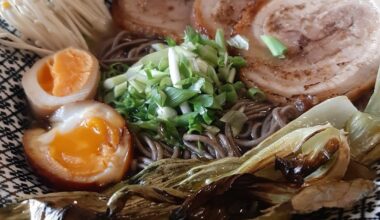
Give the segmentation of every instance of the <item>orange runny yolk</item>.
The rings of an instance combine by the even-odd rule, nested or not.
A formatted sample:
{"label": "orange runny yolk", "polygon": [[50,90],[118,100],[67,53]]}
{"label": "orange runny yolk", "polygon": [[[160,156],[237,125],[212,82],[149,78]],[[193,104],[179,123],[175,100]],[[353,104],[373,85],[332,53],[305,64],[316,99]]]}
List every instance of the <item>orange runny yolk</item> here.
{"label": "orange runny yolk", "polygon": [[80,175],[93,175],[101,172],[108,167],[108,163],[111,158],[117,149],[121,130],[113,126],[101,118],[94,117],[86,120],[81,123],[79,127],[75,128],[68,132],[64,133],[56,133],[55,137],[49,147],[50,156],[61,165],[70,171],[70,173]]}
{"label": "orange runny yolk", "polygon": [[54,96],[60,96],[60,97],[69,95],[78,91],[83,87],[89,78],[91,73],[94,62],[91,56],[87,52],[77,49],[69,48],[56,53],[56,54],[45,63],[42,66],[38,71],[37,76],[38,82],[43,89],[50,94]]}

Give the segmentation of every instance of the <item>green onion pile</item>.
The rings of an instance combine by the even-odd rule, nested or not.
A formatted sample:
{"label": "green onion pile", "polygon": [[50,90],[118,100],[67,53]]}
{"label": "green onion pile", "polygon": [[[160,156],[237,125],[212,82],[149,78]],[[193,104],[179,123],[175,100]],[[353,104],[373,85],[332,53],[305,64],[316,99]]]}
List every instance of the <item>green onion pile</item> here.
{"label": "green onion pile", "polygon": [[[237,111],[223,112],[224,107],[229,106],[236,102],[243,91],[243,96],[249,97],[255,100],[261,100],[265,97],[261,91],[256,88],[252,88],[247,91],[243,83],[235,80],[239,68],[245,65],[245,61],[242,57],[229,55],[227,49],[223,31],[218,29],[214,41],[196,32],[191,28],[186,28],[184,42],[178,46],[172,39],[167,39],[167,45],[163,44],[153,45],[157,51],[146,56],[125,71],[115,75],[115,67],[104,74],[113,76],[103,80],[104,101],[112,105],[127,118],[130,127],[135,131],[142,132],[171,146],[182,146],[182,136],[186,133],[201,133],[205,131],[218,132],[220,124],[235,121],[243,123],[231,123],[234,133],[238,132],[244,123],[243,114]],[[236,46],[248,47],[248,42],[244,42],[244,38],[240,37],[237,41]]]}

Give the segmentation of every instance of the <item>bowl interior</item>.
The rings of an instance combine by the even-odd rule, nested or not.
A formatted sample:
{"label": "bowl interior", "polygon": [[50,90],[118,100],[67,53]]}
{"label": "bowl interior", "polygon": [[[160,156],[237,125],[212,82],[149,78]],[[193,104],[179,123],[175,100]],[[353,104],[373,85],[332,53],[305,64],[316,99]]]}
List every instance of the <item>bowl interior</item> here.
{"label": "bowl interior", "polygon": [[[30,167],[25,158],[22,145],[22,140],[23,132],[29,125],[31,120],[25,95],[21,85],[21,80],[23,73],[29,69],[39,57],[32,53],[2,46],[0,46],[0,206],[14,202],[19,198],[51,192],[52,190],[43,184]],[[380,179],[379,177],[375,181],[378,185],[377,190],[368,197],[359,202],[350,210],[331,210],[318,215],[318,218],[351,219],[380,219]],[[0,28],[14,33],[17,32],[4,21],[0,19]],[[374,166],[380,175],[380,164]]]}

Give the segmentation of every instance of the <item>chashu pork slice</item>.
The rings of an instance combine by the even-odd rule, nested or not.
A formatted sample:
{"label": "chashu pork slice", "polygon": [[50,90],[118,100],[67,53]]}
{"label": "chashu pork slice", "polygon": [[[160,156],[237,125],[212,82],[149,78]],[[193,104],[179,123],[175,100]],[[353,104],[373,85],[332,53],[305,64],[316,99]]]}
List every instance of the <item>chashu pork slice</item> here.
{"label": "chashu pork slice", "polygon": [[[247,59],[248,65],[241,72],[241,79],[249,86],[257,86],[266,92],[270,100],[279,103],[285,103],[296,98],[301,95],[313,95],[320,101],[337,95],[346,95],[351,99],[355,99],[368,89],[374,84],[380,61],[380,1],[374,0],[261,0],[246,10],[242,18],[234,28],[237,33],[245,36],[249,39],[250,47],[249,51],[241,51],[242,55]],[[276,37],[288,48],[285,59],[274,58],[260,39],[260,35],[268,35]]]}
{"label": "chashu pork slice", "polygon": [[211,37],[215,37],[215,33],[218,28],[222,28],[227,36],[231,35],[233,30],[233,26],[240,20],[243,10],[250,4],[254,4],[255,0],[194,0],[192,23],[195,28],[199,31]]}
{"label": "chashu pork slice", "polygon": [[114,0],[112,4],[112,13],[113,19],[117,25],[132,35],[140,37],[165,37],[169,36],[178,40],[182,38],[186,26],[190,25],[193,0]]}

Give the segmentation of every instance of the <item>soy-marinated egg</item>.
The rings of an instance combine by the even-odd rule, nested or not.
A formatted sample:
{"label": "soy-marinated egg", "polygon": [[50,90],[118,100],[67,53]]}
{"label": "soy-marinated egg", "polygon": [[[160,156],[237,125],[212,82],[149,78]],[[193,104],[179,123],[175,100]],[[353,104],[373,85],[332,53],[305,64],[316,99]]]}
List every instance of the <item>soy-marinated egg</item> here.
{"label": "soy-marinated egg", "polygon": [[44,58],[35,63],[31,69],[26,72],[22,80],[22,84],[28,99],[34,112],[38,116],[47,116],[63,105],[69,103],[93,98],[95,96],[97,87],[100,77],[98,60],[93,55],[86,51],[73,48],[67,48],[52,55]]}
{"label": "soy-marinated egg", "polygon": [[40,128],[31,129],[26,131],[24,135],[23,142],[26,155],[30,163],[41,176],[56,187],[67,190],[82,189],[95,189],[111,183],[120,181],[128,169],[131,158],[131,135],[126,127],[124,119],[114,110],[110,107],[104,104],[92,101],[84,101],[66,105],[60,108],[54,113],[50,119],[51,127],[47,130]]}

